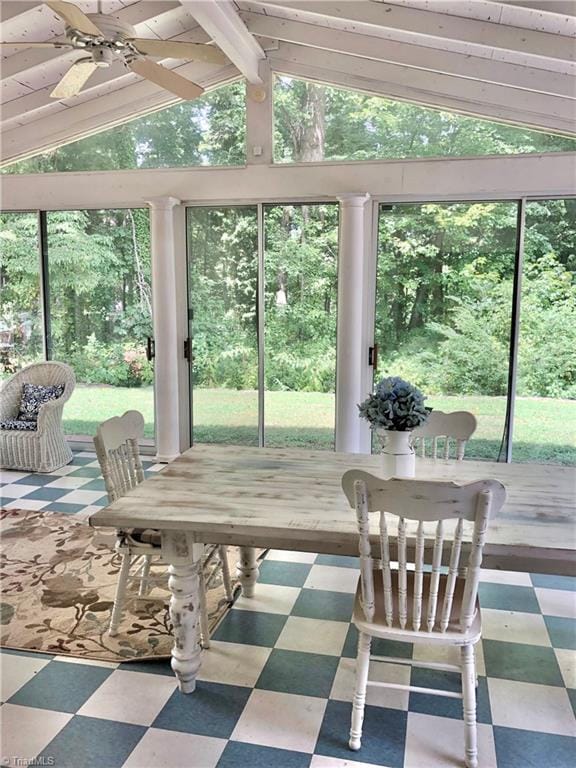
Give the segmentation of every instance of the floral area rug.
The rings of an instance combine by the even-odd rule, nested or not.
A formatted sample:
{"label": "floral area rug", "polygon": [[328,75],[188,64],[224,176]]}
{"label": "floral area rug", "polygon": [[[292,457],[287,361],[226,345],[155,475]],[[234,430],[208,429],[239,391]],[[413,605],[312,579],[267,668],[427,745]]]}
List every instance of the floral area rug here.
{"label": "floral area rug", "polygon": [[[152,575],[159,576],[144,599],[138,597],[138,580],[131,581],[128,586],[123,617],[117,635],[110,638],[108,628],[121,558],[104,539],[102,533],[92,530],[85,521],[53,512],[22,510],[1,510],[0,601],[0,645],[9,648],[30,650],[117,662],[170,656],[172,641],[168,604],[170,596],[167,584],[166,567],[152,567]],[[214,627],[228,608],[221,576],[218,572],[207,594],[210,628]],[[230,572],[235,573],[237,550],[229,547]],[[113,547],[114,533],[109,538]]]}

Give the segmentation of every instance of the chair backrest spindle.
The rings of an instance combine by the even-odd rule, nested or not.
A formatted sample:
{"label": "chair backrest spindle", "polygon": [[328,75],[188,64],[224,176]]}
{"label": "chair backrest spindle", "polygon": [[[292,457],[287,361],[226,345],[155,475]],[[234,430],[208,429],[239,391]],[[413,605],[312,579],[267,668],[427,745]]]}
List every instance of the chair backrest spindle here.
{"label": "chair backrest spindle", "polygon": [[442,440],[441,454],[444,460],[450,459],[451,443],[455,442],[455,454],[458,461],[463,460],[467,443],[477,426],[477,421],[472,413],[465,411],[458,411],[450,413],[433,410],[424,424],[412,431],[412,440],[418,454],[422,457],[426,457],[426,445],[427,439],[431,444],[431,458],[438,459]]}
{"label": "chair backrest spindle", "polygon": [[422,606],[423,582],[424,550],[425,537],[423,521],[419,521],[418,525],[416,541],[415,568],[414,594],[413,603],[413,629],[418,632],[421,626]]}
{"label": "chair backrest spindle", "polygon": [[109,499],[111,503],[144,480],[144,472],[137,442],[144,437],[144,420],[142,414],[137,411],[127,411],[120,417],[114,417],[99,425],[94,441],[97,456],[102,472]]}

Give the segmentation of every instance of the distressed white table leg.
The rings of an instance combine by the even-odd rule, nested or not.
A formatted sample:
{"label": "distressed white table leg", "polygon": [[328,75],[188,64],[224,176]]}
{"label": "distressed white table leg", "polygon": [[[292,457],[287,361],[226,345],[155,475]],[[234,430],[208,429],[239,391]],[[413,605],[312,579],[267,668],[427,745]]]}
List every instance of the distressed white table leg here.
{"label": "distressed white table leg", "polygon": [[191,693],[195,690],[196,680],[201,664],[201,652],[199,630],[199,619],[201,606],[200,587],[200,569],[202,565],[203,545],[195,544],[183,534],[175,532],[163,532],[162,546],[164,559],[170,563],[168,584],[171,592],[170,613],[173,626],[174,644],[172,650],[171,666],[178,680],[179,687],[182,693]]}
{"label": "distressed white table leg", "polygon": [[242,589],[242,595],[246,597],[253,597],[255,585],[258,579],[259,571],[255,548],[251,547],[240,547],[240,558],[237,565],[237,570],[238,576]]}
{"label": "distressed white table leg", "polygon": [[172,657],[171,666],[177,677],[180,690],[184,693],[190,693],[194,691],[196,683],[196,679],[201,663],[201,651],[199,640],[198,624],[200,604],[200,584],[199,573],[200,563],[195,562],[184,565],[169,565],[169,587],[172,595],[170,602],[170,614],[173,625],[174,643],[172,650]]}

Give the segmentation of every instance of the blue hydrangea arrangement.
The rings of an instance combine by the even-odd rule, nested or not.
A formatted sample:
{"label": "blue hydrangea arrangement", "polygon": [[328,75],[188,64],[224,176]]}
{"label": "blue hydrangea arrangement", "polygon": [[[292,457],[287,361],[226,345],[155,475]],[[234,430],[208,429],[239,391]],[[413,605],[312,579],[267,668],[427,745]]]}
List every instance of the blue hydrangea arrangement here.
{"label": "blue hydrangea arrangement", "polygon": [[417,427],[426,421],[432,409],[424,406],[425,397],[420,390],[413,385],[399,377],[387,377],[378,382],[373,393],[365,401],[358,405],[360,417],[366,419],[370,424],[372,429],[384,429],[394,431],[408,431]]}

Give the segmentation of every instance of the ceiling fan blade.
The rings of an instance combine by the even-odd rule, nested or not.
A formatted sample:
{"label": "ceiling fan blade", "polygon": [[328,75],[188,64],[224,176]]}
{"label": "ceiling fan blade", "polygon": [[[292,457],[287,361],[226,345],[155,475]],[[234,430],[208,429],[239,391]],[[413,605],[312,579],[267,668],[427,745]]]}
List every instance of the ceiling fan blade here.
{"label": "ceiling fan blade", "polygon": [[65,74],[58,84],[50,94],[50,98],[61,99],[65,99],[77,95],[91,76],[98,68],[96,64],[91,60],[80,60],[74,64]]}
{"label": "ceiling fan blade", "polygon": [[0,42],[0,46],[8,46],[18,48],[58,48],[73,47],[70,43],[62,42],[20,42],[16,43],[12,42]]}
{"label": "ceiling fan blade", "polygon": [[204,93],[204,89],[199,85],[156,63],[143,59],[138,59],[129,63],[129,68],[137,74],[171,92],[185,100],[192,100],[200,96]]}
{"label": "ceiling fan blade", "polygon": [[46,0],[46,4],[58,15],[64,20],[69,27],[82,33],[90,36],[103,37],[103,33],[96,26],[77,6],[63,0]]}
{"label": "ceiling fan blade", "polygon": [[152,39],[133,38],[129,39],[140,53],[155,56],[166,58],[170,58],[187,59],[218,64],[224,64],[229,63],[229,59],[216,47],[203,44],[175,41],[167,41]]}

